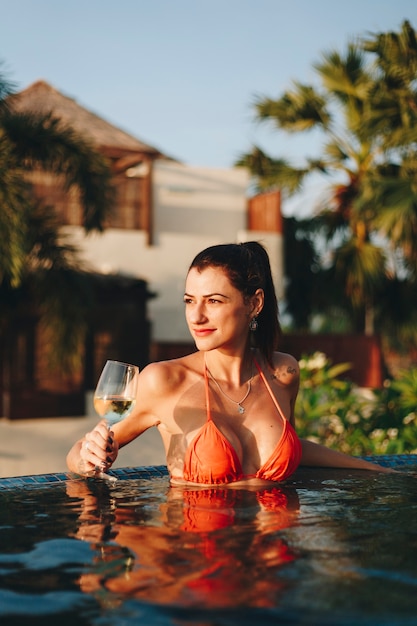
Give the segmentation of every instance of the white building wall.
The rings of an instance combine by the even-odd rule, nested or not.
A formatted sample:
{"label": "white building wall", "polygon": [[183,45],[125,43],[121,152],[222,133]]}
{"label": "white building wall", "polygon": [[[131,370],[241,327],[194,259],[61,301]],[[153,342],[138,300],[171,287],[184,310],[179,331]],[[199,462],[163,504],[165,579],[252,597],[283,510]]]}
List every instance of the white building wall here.
{"label": "white building wall", "polygon": [[143,231],[130,231],[119,229],[107,229],[104,233],[85,236],[81,228],[66,227],[80,248],[85,268],[104,273],[118,273],[130,275],[146,280],[150,290],[157,296],[149,301],[149,313],[152,326],[152,339],[156,341],[179,342],[190,341],[190,336],[184,320],[183,294],[186,273],[194,256],[205,247],[221,243],[238,242],[254,239],[263,242],[269,252],[275,282],[279,291],[282,284],[282,239],[280,234],[251,232],[246,231],[246,223],[248,175],[242,168],[222,170],[186,166],[167,161],[155,162],[153,198],[154,204],[154,245],[147,246],[146,235]]}
{"label": "white building wall", "polygon": [[246,228],[246,197],[249,181],[248,172],[244,168],[222,169],[212,169],[188,166],[168,161],[160,160],[154,164],[154,228],[155,236],[166,232],[193,235],[201,235],[218,238],[223,231],[226,240],[235,239],[236,230]]}

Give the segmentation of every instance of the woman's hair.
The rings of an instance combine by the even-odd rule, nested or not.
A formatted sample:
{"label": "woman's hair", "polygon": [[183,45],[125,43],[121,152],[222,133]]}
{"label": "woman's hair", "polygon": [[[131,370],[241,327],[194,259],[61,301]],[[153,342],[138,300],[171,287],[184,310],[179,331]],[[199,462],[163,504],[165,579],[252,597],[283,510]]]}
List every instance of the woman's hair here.
{"label": "woman's hair", "polygon": [[210,267],[219,267],[226,273],[232,285],[242,293],[245,298],[254,295],[257,289],[262,289],[264,293],[264,306],[258,317],[258,329],[252,333],[254,343],[259,349],[270,365],[272,365],[272,354],[278,347],[279,340],[281,336],[281,330],[278,317],[278,303],[272,277],[268,253],[260,243],[253,241],[237,244],[222,244],[209,247],[197,254],[190,266],[189,270],[195,268],[200,271]]}

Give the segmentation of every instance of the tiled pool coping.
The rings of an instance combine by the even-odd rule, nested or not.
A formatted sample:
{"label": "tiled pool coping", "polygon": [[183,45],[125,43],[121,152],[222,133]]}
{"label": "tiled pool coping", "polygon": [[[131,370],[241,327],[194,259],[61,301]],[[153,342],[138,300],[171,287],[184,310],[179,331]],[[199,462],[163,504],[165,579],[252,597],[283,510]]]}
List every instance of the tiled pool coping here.
{"label": "tiled pool coping", "polygon": [[[15,477],[0,478],[0,490],[49,485],[66,482],[68,480],[74,479],[74,475],[67,473],[52,473],[50,474],[21,476]],[[109,471],[110,474],[116,477],[120,480],[135,479],[151,479],[157,477],[166,477],[168,474],[166,466],[162,465],[160,466],[151,466],[127,467]],[[384,466],[399,469],[411,466],[417,467],[417,454],[404,454],[400,455],[389,455],[367,456],[363,458],[377,463]]]}
{"label": "tiled pool coping", "polygon": [[[49,485],[63,483],[77,477],[70,473],[53,473],[49,474],[21,476],[16,477],[0,478],[0,490],[36,486]],[[108,473],[116,477],[120,480],[135,479],[149,479],[157,477],[164,477],[168,475],[167,466],[132,467],[121,468],[109,471]]]}

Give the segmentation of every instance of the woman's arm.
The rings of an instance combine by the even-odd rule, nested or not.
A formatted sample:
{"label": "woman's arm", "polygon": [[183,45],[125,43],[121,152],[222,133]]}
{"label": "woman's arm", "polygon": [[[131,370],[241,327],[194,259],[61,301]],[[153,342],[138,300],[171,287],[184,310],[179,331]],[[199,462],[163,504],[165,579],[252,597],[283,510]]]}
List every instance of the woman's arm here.
{"label": "woman's arm", "polygon": [[336,451],[319,444],[310,441],[306,439],[301,439],[302,451],[301,465],[305,466],[326,467],[338,468],[371,470],[386,473],[397,473],[393,469],[384,467],[380,465]]}
{"label": "woman's arm", "polygon": [[70,471],[82,475],[87,475],[97,467],[104,470],[109,468],[117,458],[119,449],[143,433],[149,428],[160,423],[155,414],[161,394],[155,392],[163,389],[163,378],[166,374],[166,368],[158,367],[159,364],[153,364],[143,370],[139,376],[139,380],[136,405],[132,413],[119,423],[114,425],[111,431],[108,430],[105,420],[101,420],[96,427],[73,445],[66,458],[67,465]]}

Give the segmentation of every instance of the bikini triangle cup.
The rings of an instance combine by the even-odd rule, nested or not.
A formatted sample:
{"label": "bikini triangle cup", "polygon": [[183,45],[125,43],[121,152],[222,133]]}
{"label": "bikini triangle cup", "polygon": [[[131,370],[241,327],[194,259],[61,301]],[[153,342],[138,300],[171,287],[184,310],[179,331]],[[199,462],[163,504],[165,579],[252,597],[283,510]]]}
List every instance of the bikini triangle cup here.
{"label": "bikini triangle cup", "polygon": [[212,485],[232,483],[244,479],[255,478],[274,481],[282,481],[288,478],[297,468],[301,459],[301,443],[294,429],[285,417],[256,359],[254,359],[255,365],[283,421],[284,428],[280,439],[270,457],[254,475],[244,475],[238,455],[232,445],[217,427],[211,417],[208,375],[205,367],[204,373],[207,413],[207,419],[204,425],[191,442],[185,454],[183,476],[184,480],[195,483]]}

